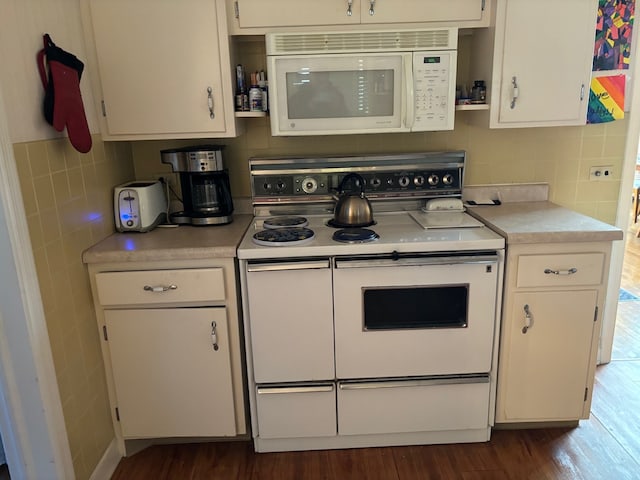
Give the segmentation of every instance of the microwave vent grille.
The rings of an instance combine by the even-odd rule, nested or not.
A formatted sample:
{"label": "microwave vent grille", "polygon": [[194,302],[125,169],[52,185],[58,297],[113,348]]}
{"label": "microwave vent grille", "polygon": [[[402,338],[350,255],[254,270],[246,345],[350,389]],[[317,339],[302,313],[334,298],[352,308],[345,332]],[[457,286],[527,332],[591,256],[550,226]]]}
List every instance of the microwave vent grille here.
{"label": "microwave vent grille", "polygon": [[452,28],[422,30],[359,32],[305,33],[276,33],[267,35],[267,55],[278,55],[312,53],[334,53],[394,51],[447,50],[457,49],[457,28]]}

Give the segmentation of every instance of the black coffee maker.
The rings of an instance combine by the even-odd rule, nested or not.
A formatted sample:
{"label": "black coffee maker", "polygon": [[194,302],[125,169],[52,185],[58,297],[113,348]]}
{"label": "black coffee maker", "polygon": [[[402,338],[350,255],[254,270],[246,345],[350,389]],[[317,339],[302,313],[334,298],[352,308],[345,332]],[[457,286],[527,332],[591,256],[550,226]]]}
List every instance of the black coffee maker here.
{"label": "black coffee maker", "polygon": [[161,151],[161,161],[171,165],[174,172],[178,172],[180,177],[183,211],[171,213],[170,218],[173,223],[180,224],[207,225],[218,225],[227,224],[232,221],[233,206],[228,173],[223,165],[222,152],[224,146],[216,145],[200,145]]}

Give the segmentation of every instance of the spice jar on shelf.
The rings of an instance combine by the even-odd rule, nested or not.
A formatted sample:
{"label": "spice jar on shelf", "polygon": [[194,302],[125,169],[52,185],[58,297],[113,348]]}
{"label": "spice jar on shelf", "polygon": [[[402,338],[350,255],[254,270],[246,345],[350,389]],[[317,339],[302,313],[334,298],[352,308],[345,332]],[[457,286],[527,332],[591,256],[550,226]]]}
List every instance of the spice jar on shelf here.
{"label": "spice jar on shelf", "polygon": [[486,104],[486,88],[484,80],[476,80],[471,90],[471,104]]}

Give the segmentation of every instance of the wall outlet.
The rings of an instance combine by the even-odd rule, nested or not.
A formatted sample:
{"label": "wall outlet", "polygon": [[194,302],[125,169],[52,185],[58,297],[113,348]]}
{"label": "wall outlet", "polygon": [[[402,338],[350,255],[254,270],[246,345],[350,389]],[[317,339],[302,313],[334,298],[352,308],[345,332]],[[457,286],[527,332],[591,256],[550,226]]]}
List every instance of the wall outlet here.
{"label": "wall outlet", "polygon": [[589,181],[602,181],[609,180],[613,179],[613,166],[610,165],[606,166],[595,166],[590,168],[589,175]]}

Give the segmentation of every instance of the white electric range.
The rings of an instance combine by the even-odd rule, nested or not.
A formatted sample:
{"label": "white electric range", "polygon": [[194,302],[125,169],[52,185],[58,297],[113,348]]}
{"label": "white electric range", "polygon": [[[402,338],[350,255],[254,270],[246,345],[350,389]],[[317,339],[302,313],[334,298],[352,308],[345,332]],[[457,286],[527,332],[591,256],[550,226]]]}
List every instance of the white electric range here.
{"label": "white electric range", "polygon": [[[462,210],[462,198],[465,152],[432,153],[308,158],[251,159],[250,163],[254,220],[238,248],[244,317],[253,442],[257,451],[271,451],[430,443],[488,441],[494,416],[496,357],[505,240]],[[332,228],[335,189],[349,172],[357,172],[366,183],[364,192],[372,204],[374,224],[359,228]],[[335,241],[336,231],[343,233],[347,240]]]}

